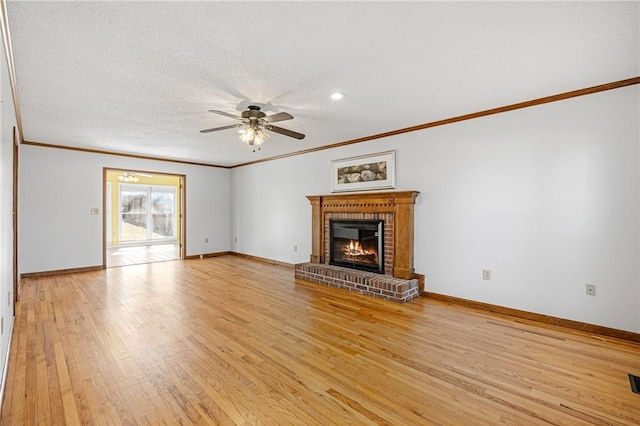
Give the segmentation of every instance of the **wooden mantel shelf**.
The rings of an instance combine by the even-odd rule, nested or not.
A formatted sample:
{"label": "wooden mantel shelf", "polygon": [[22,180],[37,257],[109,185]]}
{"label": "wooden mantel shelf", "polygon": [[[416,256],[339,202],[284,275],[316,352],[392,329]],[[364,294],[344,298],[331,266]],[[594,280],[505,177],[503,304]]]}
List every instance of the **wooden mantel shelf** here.
{"label": "wooden mantel shelf", "polygon": [[313,205],[316,202],[326,207],[338,208],[342,207],[349,208],[364,205],[370,205],[378,208],[381,206],[392,206],[396,204],[414,204],[419,192],[417,191],[385,191],[383,192],[373,192],[341,193],[325,195],[311,195],[307,197]]}
{"label": "wooden mantel shelf", "polygon": [[325,195],[313,195],[307,196],[312,206],[312,252],[309,260],[314,263],[324,263],[323,253],[325,233],[324,228],[325,224],[324,217],[326,213],[336,212],[345,213],[367,213],[371,212],[386,213],[392,213],[394,218],[394,247],[393,276],[398,278],[413,279],[415,274],[413,262],[414,228],[414,209],[415,201],[420,192],[417,191],[379,191],[362,193],[341,193]]}

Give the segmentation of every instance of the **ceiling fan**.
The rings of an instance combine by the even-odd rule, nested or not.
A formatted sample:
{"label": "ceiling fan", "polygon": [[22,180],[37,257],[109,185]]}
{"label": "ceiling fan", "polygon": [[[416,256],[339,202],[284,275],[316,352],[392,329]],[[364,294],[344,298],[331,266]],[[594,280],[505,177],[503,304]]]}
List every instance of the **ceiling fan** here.
{"label": "ceiling fan", "polygon": [[240,139],[250,145],[257,146],[259,151],[260,147],[270,136],[266,131],[267,130],[300,140],[306,136],[300,133],[277,126],[272,125],[271,123],[293,119],[294,117],[286,112],[282,112],[267,116],[258,106],[250,105],[247,110],[243,111],[240,117],[223,111],[215,110],[208,110],[210,112],[236,119],[242,121],[239,123],[225,126],[202,130],[201,133],[206,133],[234,128],[247,127],[239,131],[241,132]]}

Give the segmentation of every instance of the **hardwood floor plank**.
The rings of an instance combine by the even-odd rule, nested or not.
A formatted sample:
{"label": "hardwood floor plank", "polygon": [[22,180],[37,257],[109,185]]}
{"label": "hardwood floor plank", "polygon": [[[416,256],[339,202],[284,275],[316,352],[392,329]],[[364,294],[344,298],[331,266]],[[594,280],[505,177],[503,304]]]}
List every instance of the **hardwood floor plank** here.
{"label": "hardwood floor plank", "polygon": [[114,425],[150,425],[169,424],[238,425],[260,424],[295,425],[450,425],[467,424],[490,425],[640,425],[640,396],[630,391],[627,373],[640,374],[640,344],[617,340],[420,298],[401,305],[295,279],[292,269],[231,255],[208,258],[165,262],[22,280],[22,296],[17,308],[5,395],[0,420],[1,425]]}

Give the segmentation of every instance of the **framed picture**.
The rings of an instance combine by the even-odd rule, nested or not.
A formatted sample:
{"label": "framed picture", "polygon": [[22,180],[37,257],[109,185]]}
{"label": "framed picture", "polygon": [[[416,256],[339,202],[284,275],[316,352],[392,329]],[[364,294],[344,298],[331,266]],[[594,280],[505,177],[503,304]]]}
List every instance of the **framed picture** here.
{"label": "framed picture", "polygon": [[379,153],[336,160],[332,161],[332,175],[331,192],[337,192],[356,191],[382,189],[395,188],[395,151],[388,151]]}

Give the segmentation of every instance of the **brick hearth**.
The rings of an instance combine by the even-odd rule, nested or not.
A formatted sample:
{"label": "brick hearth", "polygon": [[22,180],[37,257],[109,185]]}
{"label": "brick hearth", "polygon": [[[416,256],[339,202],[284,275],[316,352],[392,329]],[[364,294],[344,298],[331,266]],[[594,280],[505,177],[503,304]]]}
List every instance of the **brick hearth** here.
{"label": "brick hearth", "polygon": [[374,297],[401,303],[411,300],[419,295],[418,279],[406,280],[390,276],[330,265],[309,263],[295,265],[295,277],[302,279],[343,289]]}

